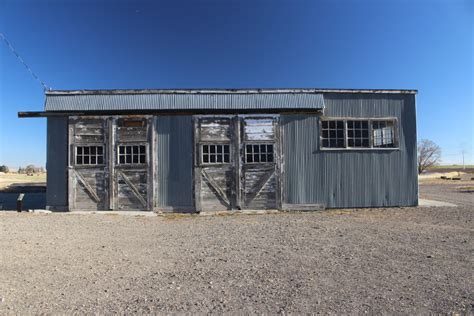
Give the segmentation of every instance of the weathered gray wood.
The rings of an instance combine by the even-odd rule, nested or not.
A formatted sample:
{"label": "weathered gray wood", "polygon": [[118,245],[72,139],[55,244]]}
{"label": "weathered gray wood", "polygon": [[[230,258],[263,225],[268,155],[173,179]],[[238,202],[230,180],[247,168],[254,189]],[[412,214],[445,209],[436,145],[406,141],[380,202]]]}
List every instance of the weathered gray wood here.
{"label": "weathered gray wood", "polygon": [[241,186],[242,178],[242,160],[241,162],[242,157],[241,152],[242,154],[241,130],[241,124],[242,126],[241,118],[237,116],[234,119],[234,128],[233,126],[234,132],[234,157],[233,157],[235,172],[235,185],[233,186],[235,189],[235,207],[239,210],[243,208],[242,201],[242,184]]}
{"label": "weathered gray wood", "polygon": [[201,172],[202,176],[204,179],[213,190],[217,193],[219,198],[224,201],[227,205],[229,208],[231,205],[231,204],[225,193],[221,188],[219,184],[215,182],[213,178],[203,169]]}
{"label": "weathered gray wood", "polygon": [[[243,168],[241,181],[242,191],[242,196],[244,207],[248,209],[270,209],[277,208],[281,202],[278,194],[279,188],[279,143],[278,130],[279,128],[277,116],[271,116],[267,117],[263,116],[258,117],[246,116],[243,119],[243,132],[242,139],[243,143],[242,148],[242,162]],[[253,145],[268,144],[273,145],[273,162],[250,163],[246,163],[244,154],[246,145]]]}
{"label": "weathered gray wood", "polygon": [[90,195],[94,200],[96,203],[100,203],[101,199],[100,198],[97,194],[95,190],[91,187],[81,174],[77,171],[79,170],[75,170],[75,174],[78,180],[83,186]]}
{"label": "weathered gray wood", "polygon": [[116,196],[114,178],[115,180],[115,149],[116,137],[115,133],[116,127],[116,117],[112,117],[108,119],[108,138],[107,136],[108,144],[107,148],[108,152],[104,154],[107,162],[106,170],[108,170],[109,187],[108,191],[109,199],[109,209],[114,210],[116,207]]}
{"label": "weathered gray wood", "polygon": [[155,176],[155,170],[156,166],[155,162],[156,158],[156,126],[155,127],[156,120],[154,117],[148,116],[147,119],[147,140],[149,144],[148,156],[149,156],[147,167],[147,174],[148,172],[147,181],[147,206],[149,210],[153,211],[155,206],[155,193],[156,195],[155,184],[157,180]]}
{"label": "weathered gray wood", "polygon": [[199,120],[197,117],[193,117],[193,141],[194,147],[193,145],[194,150],[193,155],[193,179],[194,183],[193,190],[194,204],[196,212],[200,212],[202,210],[201,201],[201,170],[199,161],[200,161],[199,143],[200,137]]}
{"label": "weathered gray wood", "polygon": [[140,192],[140,191],[134,184],[121,170],[117,170],[116,173],[122,178],[138,200],[142,205],[142,206],[146,208],[147,206],[147,202],[143,197]]}

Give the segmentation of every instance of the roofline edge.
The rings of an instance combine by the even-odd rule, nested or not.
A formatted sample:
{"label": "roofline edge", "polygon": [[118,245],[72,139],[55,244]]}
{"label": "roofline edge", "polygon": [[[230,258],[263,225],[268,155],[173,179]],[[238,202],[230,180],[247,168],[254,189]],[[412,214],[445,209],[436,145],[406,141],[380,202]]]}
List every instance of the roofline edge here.
{"label": "roofline edge", "polygon": [[135,94],[246,94],[289,93],[293,93],[297,94],[302,93],[332,93],[385,94],[417,94],[419,90],[401,89],[347,89],[299,88],[289,89],[275,88],[267,89],[119,89],[83,90],[51,90],[45,91],[45,96],[72,95],[112,95]]}

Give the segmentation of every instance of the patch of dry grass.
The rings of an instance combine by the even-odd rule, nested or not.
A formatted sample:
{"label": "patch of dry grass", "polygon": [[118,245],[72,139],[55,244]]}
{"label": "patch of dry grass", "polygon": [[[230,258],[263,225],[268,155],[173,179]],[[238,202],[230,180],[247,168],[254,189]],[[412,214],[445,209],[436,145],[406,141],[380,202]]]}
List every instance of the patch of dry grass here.
{"label": "patch of dry grass", "polygon": [[46,173],[44,173],[34,174],[33,176],[29,176],[25,174],[11,173],[0,173],[0,189],[8,187],[14,184],[17,185],[23,185],[33,183],[46,183]]}

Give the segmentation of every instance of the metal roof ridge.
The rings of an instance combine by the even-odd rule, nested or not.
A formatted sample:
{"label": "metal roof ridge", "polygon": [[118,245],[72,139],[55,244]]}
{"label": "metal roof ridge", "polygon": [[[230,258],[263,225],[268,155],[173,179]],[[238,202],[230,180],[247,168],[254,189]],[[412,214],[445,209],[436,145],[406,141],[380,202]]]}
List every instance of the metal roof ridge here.
{"label": "metal roof ridge", "polygon": [[378,94],[417,94],[419,90],[401,89],[337,89],[315,88],[256,88],[252,89],[123,89],[77,90],[49,90],[45,92],[46,96],[67,95],[114,95],[137,94],[300,94],[323,93],[355,93]]}

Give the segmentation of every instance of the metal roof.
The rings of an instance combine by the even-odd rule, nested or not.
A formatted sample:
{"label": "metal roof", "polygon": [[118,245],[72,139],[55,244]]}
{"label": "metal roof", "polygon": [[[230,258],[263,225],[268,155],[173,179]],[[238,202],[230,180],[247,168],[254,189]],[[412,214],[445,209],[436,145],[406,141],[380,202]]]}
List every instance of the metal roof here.
{"label": "metal roof", "polygon": [[60,90],[46,91],[45,111],[49,112],[70,111],[131,111],[135,110],[170,111],[243,110],[251,111],[256,110],[322,110],[324,106],[323,93],[370,94],[417,94],[416,90],[333,89],[130,89],[128,90]]}
{"label": "metal roof", "polygon": [[186,111],[199,110],[238,110],[295,109],[319,110],[324,108],[324,102],[322,94],[317,93],[197,93],[117,93],[57,94],[46,93],[46,98],[45,111],[109,111],[114,110],[118,111],[131,110]]}

